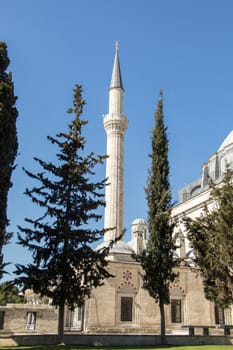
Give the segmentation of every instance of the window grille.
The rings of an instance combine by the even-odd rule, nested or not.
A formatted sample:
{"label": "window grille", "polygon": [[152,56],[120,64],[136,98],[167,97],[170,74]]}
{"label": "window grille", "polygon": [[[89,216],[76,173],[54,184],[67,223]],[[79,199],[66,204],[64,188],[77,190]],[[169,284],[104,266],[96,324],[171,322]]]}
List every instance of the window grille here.
{"label": "window grille", "polygon": [[179,299],[173,299],[175,300],[171,300],[171,322],[174,323],[181,323],[182,321],[181,304],[181,300]]}
{"label": "window grille", "polygon": [[132,318],[133,314],[132,310],[133,304],[133,297],[121,297],[121,321],[124,322],[132,322]]}
{"label": "window grille", "polygon": [[215,304],[215,323],[218,324],[225,324],[225,318],[224,309]]}
{"label": "window grille", "polygon": [[26,322],[25,329],[28,330],[35,330],[36,326],[36,312],[27,312],[26,318]]}
{"label": "window grille", "polygon": [[82,328],[83,311],[83,307],[76,307],[75,309],[71,311],[72,310],[66,309],[65,312],[65,330],[81,330]]}

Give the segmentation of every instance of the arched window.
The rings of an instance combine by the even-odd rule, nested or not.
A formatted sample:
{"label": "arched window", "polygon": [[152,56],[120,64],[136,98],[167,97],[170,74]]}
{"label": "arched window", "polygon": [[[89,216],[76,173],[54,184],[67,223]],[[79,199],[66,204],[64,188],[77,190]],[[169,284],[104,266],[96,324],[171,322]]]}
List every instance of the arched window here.
{"label": "arched window", "polygon": [[192,197],[199,193],[201,190],[201,186],[199,185],[197,186],[196,186],[191,190],[190,197]]}
{"label": "arched window", "polygon": [[135,310],[134,312],[135,304],[135,300],[136,288],[129,281],[128,283],[122,284],[118,290],[118,296],[119,314],[118,318],[119,322],[133,323],[135,318]]}

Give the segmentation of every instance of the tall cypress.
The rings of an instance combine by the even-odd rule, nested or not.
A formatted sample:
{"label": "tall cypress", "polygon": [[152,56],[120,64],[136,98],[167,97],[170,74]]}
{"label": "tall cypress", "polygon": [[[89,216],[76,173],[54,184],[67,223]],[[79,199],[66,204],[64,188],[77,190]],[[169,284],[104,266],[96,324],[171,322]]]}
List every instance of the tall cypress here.
{"label": "tall cypress", "polygon": [[75,86],[73,107],[67,111],[75,116],[68,126],[68,131],[60,133],[54,138],[49,136],[48,140],[58,148],[57,159],[55,163],[48,162],[35,158],[42,171],[35,174],[25,170],[28,176],[39,183],[39,186],[26,190],[26,195],[37,205],[42,209],[42,215],[36,219],[26,218],[27,227],[19,227],[19,244],[27,248],[32,254],[33,262],[26,265],[17,265],[16,272],[19,276],[16,282],[27,288],[32,288],[35,293],[51,298],[53,305],[59,306],[59,317],[58,332],[60,341],[63,342],[64,328],[64,310],[65,306],[72,310],[76,305],[81,306],[90,295],[92,289],[102,284],[104,279],[111,276],[107,269],[107,263],[106,258],[109,248],[96,249],[92,246],[102,238],[105,232],[103,228],[96,228],[96,222],[103,217],[99,209],[105,205],[103,192],[105,185],[105,180],[95,182],[90,181],[95,173],[94,169],[96,165],[103,162],[106,156],[96,156],[92,153],[85,155],[85,138],[82,133],[82,128],[87,124],[87,120],[81,119],[85,102],[82,97],[82,89],[80,85]]}
{"label": "tall cypress", "polygon": [[171,218],[171,192],[169,178],[168,142],[166,133],[167,129],[164,124],[163,103],[163,96],[161,91],[155,114],[155,125],[152,132],[152,142],[151,165],[148,178],[146,190],[146,195],[148,206],[148,226],[149,236],[147,248],[142,254],[140,258],[144,271],[143,286],[155,300],[159,304],[160,312],[161,343],[165,343],[165,313],[164,306],[169,303],[169,288],[170,284],[177,276],[173,269],[177,266],[178,261],[174,259],[173,254],[176,247],[173,232],[175,224]]}
{"label": "tall cypress", "polygon": [[1,278],[6,264],[3,260],[3,246],[8,243],[12,235],[6,230],[9,223],[7,212],[8,192],[12,185],[11,178],[12,172],[14,168],[14,164],[17,153],[18,147],[16,124],[16,120],[18,115],[18,112],[15,106],[17,97],[14,94],[14,86],[11,73],[7,71],[10,61],[8,57],[7,46],[5,42],[0,42],[0,280]]}

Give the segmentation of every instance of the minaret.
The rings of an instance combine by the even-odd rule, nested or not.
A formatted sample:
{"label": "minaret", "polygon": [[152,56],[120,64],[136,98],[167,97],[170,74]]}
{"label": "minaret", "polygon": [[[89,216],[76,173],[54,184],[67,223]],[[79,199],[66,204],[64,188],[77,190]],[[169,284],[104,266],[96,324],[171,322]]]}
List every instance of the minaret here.
{"label": "minaret", "polygon": [[123,97],[124,91],[122,81],[119,59],[118,52],[118,42],[116,42],[116,49],[111,82],[109,90],[109,113],[104,116],[104,125],[107,135],[107,154],[108,156],[106,164],[106,171],[107,183],[105,197],[106,204],[105,211],[105,222],[104,226],[106,229],[115,227],[114,229],[106,232],[104,239],[106,241],[119,237],[123,231],[123,200],[124,166],[124,134],[128,125],[127,117],[123,115]]}

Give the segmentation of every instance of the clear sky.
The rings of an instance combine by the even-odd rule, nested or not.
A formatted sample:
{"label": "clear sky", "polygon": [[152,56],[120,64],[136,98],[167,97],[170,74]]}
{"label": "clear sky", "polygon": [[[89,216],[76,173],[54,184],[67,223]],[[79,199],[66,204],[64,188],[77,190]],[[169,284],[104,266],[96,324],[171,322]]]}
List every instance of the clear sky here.
{"label": "clear sky", "polygon": [[[170,169],[173,198],[176,202],[178,189],[198,178],[201,172],[201,166],[218,148],[233,127],[233,0],[74,0],[0,0],[0,40],[7,43],[16,96],[18,96],[17,106],[19,113],[18,123],[19,153],[13,179],[14,185],[9,195],[8,216],[11,222],[11,229],[15,235],[12,241],[5,250],[5,260],[14,263],[30,261],[30,254],[15,244],[18,223],[23,225],[25,216],[36,217],[37,209],[23,194],[26,187],[32,185],[22,170],[22,166],[33,171],[37,170],[33,159],[34,155],[44,160],[53,160],[57,149],[47,142],[47,135],[55,136],[57,132],[66,130],[69,118],[65,110],[72,105],[73,88],[76,83],[83,85],[85,99],[87,103],[83,116],[89,121],[88,125],[83,131],[87,141],[86,151],[94,151],[99,154],[104,154],[106,150],[106,137],[102,121],[103,117],[108,111],[108,89],[111,77],[115,48],[115,41],[119,39],[119,52],[123,82],[125,90],[124,111],[129,120],[129,127],[125,136],[125,196],[124,225],[126,229],[126,240],[130,240],[130,224],[137,217],[147,218],[147,210],[144,191],[150,162],[148,156],[151,151],[151,131],[154,124],[154,112],[156,108],[160,87],[164,92],[164,104],[165,122],[168,128]],[[99,178],[105,177],[105,166],[96,169]],[[14,268],[10,265],[9,272]]]}

